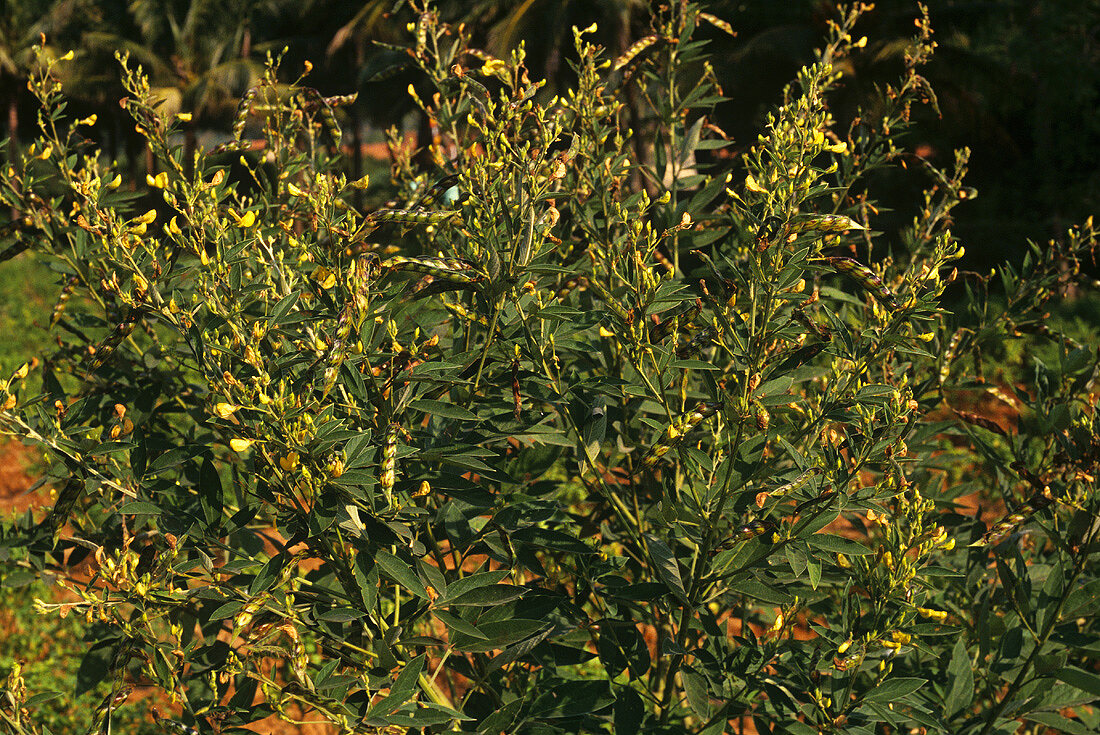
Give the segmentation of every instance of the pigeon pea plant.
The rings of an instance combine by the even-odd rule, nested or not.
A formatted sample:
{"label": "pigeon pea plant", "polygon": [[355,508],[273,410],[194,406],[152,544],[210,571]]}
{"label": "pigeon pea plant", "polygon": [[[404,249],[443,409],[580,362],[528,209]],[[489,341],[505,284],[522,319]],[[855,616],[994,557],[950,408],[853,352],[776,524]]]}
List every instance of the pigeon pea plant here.
{"label": "pigeon pea plant", "polygon": [[[6,227],[7,255],[29,248],[58,272],[64,289],[52,317],[58,341],[0,385],[0,428],[44,449],[57,505],[45,516],[3,526],[4,578],[55,575],[69,595],[39,602],[42,613],[84,616],[91,641],[75,691],[98,699],[93,727],[107,729],[132,688],[156,690],[162,728],[231,733],[272,714],[291,722],[330,722],[339,732],[816,733],[1095,731],[1097,608],[1097,354],[1044,325],[1043,303],[1079,281],[1079,264],[1097,241],[1091,222],[1002,273],[1000,303],[987,278],[954,270],[964,250],[949,231],[953,207],[975,194],[963,185],[966,151],[944,172],[913,158],[930,183],[911,226],[894,239],[875,231],[874,174],[908,160],[898,142],[914,105],[936,103],[919,70],[935,47],[923,10],[901,77],[843,126],[830,112],[829,98],[868,41],[854,33],[865,5],[842,8],[816,61],[801,72],[734,169],[730,143],[709,117],[723,98],[707,59],[706,38],[732,28],[686,1],[656,11],[649,34],[613,60],[574,30],[576,87],[548,100],[526,71],[522,46],[508,59],[491,58],[418,2],[404,61],[420,74],[409,90],[435,132],[420,160],[394,145],[396,198],[380,209],[359,213],[337,162],[339,99],[275,81],[276,64],[242,103],[233,141],[187,162],[142,73],[121,57],[129,111],[157,161],[140,200],[82,135],[46,62],[31,84],[41,103],[39,140],[0,177],[0,198],[20,216]],[[1006,384],[982,373],[1016,339],[1055,345],[1057,364],[1029,360],[1034,379]],[[12,670],[0,715],[8,733],[38,733],[36,699]],[[264,131],[260,147],[241,139],[250,120]],[[985,393],[1004,403],[998,414],[979,413]],[[958,281],[957,308],[947,309],[944,290]]]}

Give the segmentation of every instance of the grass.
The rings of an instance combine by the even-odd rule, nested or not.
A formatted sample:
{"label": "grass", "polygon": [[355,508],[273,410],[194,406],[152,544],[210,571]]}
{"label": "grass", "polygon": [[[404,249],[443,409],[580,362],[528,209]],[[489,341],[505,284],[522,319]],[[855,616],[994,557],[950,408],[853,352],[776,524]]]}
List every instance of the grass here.
{"label": "grass", "polygon": [[41,346],[48,337],[49,321],[58,291],[57,276],[43,264],[35,260],[32,253],[25,253],[0,265],[0,334],[5,335],[0,341],[0,375],[6,377],[41,351]]}

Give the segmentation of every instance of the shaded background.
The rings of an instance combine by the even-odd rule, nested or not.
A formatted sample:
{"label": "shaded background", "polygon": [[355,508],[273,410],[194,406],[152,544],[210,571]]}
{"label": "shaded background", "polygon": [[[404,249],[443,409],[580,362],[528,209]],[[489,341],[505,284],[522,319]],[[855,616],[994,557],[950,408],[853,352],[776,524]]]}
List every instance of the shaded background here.
{"label": "shaded background", "polygon": [[[37,111],[25,83],[34,62],[31,48],[44,33],[49,52],[58,57],[72,48],[76,58],[60,66],[75,115],[97,114],[99,121],[91,132],[107,155],[126,163],[135,182],[142,182],[146,166],[143,144],[117,101],[122,97],[115,51],[126,51],[146,68],[169,110],[193,113],[186,135],[188,146],[226,139],[238,97],[258,80],[266,55],[287,49],[282,69],[290,83],[309,59],[315,69],[305,80],[327,95],[359,91],[359,102],[342,112],[350,175],[385,166],[381,131],[390,124],[423,134],[405,88],[417,78],[409,71],[377,82],[372,79],[401,55],[378,46],[375,41],[403,42],[415,14],[407,2],[390,0],[5,0],[0,6],[0,108],[10,156],[33,137]],[[1047,241],[1100,208],[1100,0],[930,0],[928,4],[939,49],[924,73],[938,95],[942,118],[926,107],[914,110],[915,127],[901,142],[909,151],[949,168],[956,148],[972,148],[970,183],[980,196],[958,208],[955,233],[968,249],[964,267],[980,270],[1022,256],[1026,240]],[[735,39],[707,26],[717,73],[729,101],[715,110],[715,121],[735,139],[730,167],[761,131],[765,114],[825,37],[827,20],[836,15],[834,3],[823,0],[746,1],[710,3],[709,10],[733,24]],[[651,3],[634,0],[440,0],[437,11],[447,20],[463,23],[476,44],[499,56],[524,41],[532,74],[549,79],[548,93],[570,84],[571,27],[599,23],[598,40],[615,56],[647,32]],[[880,0],[857,28],[870,39],[833,102],[840,130],[878,88],[899,78],[906,41],[913,35],[917,4],[908,0]],[[883,212],[876,225],[889,235],[910,221],[928,179],[915,171],[896,171],[872,183]]]}

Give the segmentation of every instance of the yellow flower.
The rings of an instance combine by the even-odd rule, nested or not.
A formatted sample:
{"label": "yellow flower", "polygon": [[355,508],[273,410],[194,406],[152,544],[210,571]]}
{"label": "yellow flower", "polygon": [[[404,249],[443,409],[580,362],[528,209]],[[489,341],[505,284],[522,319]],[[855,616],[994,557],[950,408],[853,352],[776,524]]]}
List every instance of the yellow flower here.
{"label": "yellow flower", "polygon": [[48,159],[52,153],[52,145],[48,144],[38,156],[39,159],[44,160]]}
{"label": "yellow flower", "polygon": [[288,192],[293,196],[303,196],[303,192],[297,186],[292,183],[288,183],[287,188]]}
{"label": "yellow flower", "polygon": [[745,188],[749,191],[757,193],[767,193],[767,190],[760,185],[750,173],[745,180]]}
{"label": "yellow flower", "polygon": [[288,472],[293,470],[298,466],[300,458],[299,453],[292,451],[285,456],[279,458],[279,463],[283,470]]}
{"label": "yellow flower", "polygon": [[498,59],[491,59],[485,62],[481,70],[481,74],[495,76],[499,78],[507,79],[508,67],[506,63]]}
{"label": "yellow flower", "polygon": [[223,419],[227,419],[238,410],[242,407],[241,406],[224,402],[220,402],[214,406],[214,411],[217,416]]}
{"label": "yellow flower", "polygon": [[121,185],[122,179],[120,174],[116,174],[116,176],[110,182],[106,184],[106,188],[110,190],[116,189]]}
{"label": "yellow flower", "polygon": [[175,236],[181,236],[182,232],[178,225],[177,221],[177,217],[172,217],[169,223],[168,228],[169,233]]}
{"label": "yellow flower", "polygon": [[151,209],[139,217],[135,218],[135,221],[146,224],[149,224],[156,220],[157,214],[156,210]]}
{"label": "yellow flower", "polygon": [[24,363],[21,367],[17,369],[13,375],[13,379],[17,380],[21,380],[29,375],[30,363]]}
{"label": "yellow flower", "polygon": [[190,122],[192,119],[192,113],[186,112],[188,113],[177,113],[176,117],[179,121],[184,122]]}
{"label": "yellow flower", "polygon": [[79,125],[83,125],[92,126],[96,124],[97,118],[97,114],[93,114],[89,116],[80,120],[75,124]]}
{"label": "yellow flower", "polygon": [[239,228],[250,228],[256,223],[256,215],[254,211],[246,211],[243,216],[238,216],[230,209],[230,213]]}
{"label": "yellow flower", "polygon": [[254,442],[254,440],[235,438],[230,441],[230,446],[235,452],[242,453],[251,447]]}

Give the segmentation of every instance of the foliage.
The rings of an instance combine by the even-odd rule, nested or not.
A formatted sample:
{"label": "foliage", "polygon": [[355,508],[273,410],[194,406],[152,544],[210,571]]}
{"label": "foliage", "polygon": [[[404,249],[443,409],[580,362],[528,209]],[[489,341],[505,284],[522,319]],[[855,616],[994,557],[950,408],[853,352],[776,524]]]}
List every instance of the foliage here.
{"label": "foliage", "polygon": [[[58,347],[40,355],[41,393],[25,389],[29,366],[18,369],[0,393],[0,428],[46,449],[58,503],[47,516],[3,525],[4,574],[58,574],[87,559],[91,578],[64,578],[76,601],[41,601],[44,614],[74,611],[99,621],[85,666],[102,674],[108,704],[128,685],[161,691],[183,726],[228,733],[267,716],[335,723],[341,731],[719,733],[754,723],[757,733],[1016,732],[1023,721],[1080,733],[1095,728],[1097,626],[1096,351],[1072,344],[1043,322],[1044,303],[1064,291],[1097,238],[1091,223],[1032,253],[1025,269],[1002,268],[1005,308],[992,310],[985,280],[950,269],[963,250],[949,232],[953,207],[974,195],[964,184],[966,150],[946,172],[925,164],[930,186],[898,253],[881,247],[871,174],[895,166],[912,107],[935,99],[919,70],[934,50],[927,17],[919,18],[902,77],[845,130],[832,119],[828,100],[867,41],[853,33],[863,7],[843,9],[815,63],[800,71],[749,153],[743,181],[704,164],[696,154],[730,146],[709,115],[722,98],[698,28],[727,29],[722,21],[685,2],[656,12],[649,33],[612,61],[574,29],[576,86],[543,103],[518,51],[494,59],[422,7],[408,52],[423,80],[409,91],[438,130],[423,168],[395,145],[395,201],[363,215],[347,202],[366,183],[334,172],[338,99],[276,82],[275,63],[242,103],[237,133],[253,113],[264,125],[263,158],[185,154],[173,141],[181,121],[158,107],[143,73],[122,57],[128,112],[157,160],[147,182],[160,200],[144,213],[123,190],[115,165],[86,144],[47,61],[31,81],[42,106],[38,140],[0,179],[0,198],[22,215],[8,226],[9,253],[33,247],[77,294],[57,316]],[[1057,361],[1033,361],[1034,384],[1001,386],[984,380],[985,364],[1021,338],[1055,346]],[[1009,406],[1013,421],[996,422],[965,403],[984,390]],[[1004,516],[989,528],[962,503],[972,493]],[[966,284],[965,310],[954,316],[940,304],[955,279]],[[28,715],[3,719],[13,733],[44,732]],[[631,93],[641,102],[628,130],[621,99]],[[16,713],[28,692],[10,685],[6,703]]]}

